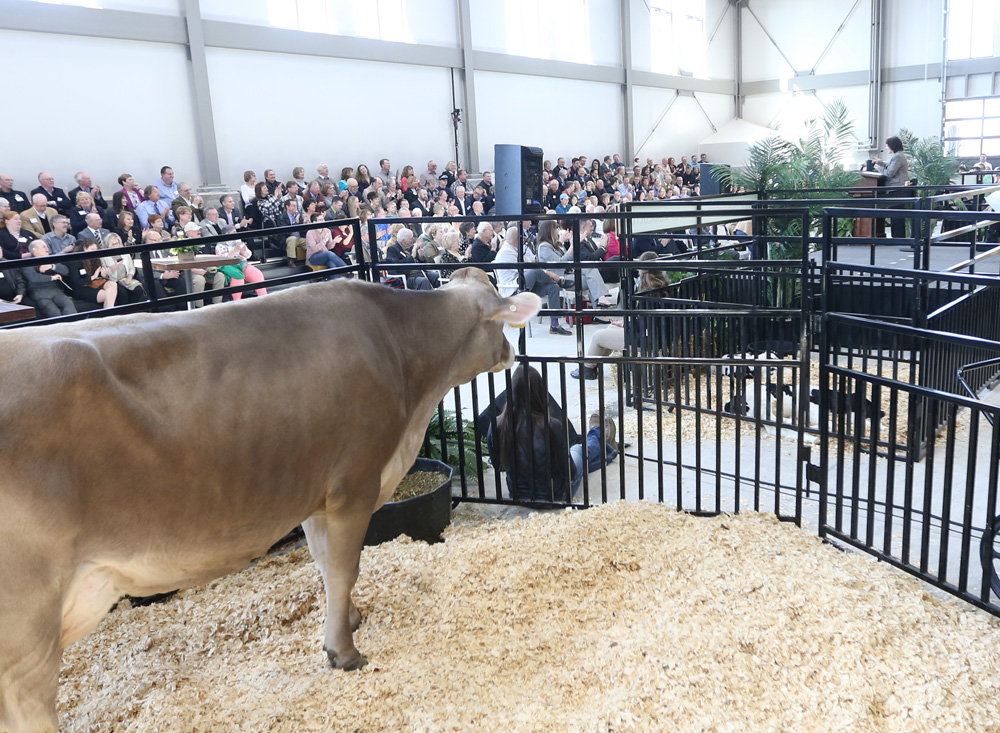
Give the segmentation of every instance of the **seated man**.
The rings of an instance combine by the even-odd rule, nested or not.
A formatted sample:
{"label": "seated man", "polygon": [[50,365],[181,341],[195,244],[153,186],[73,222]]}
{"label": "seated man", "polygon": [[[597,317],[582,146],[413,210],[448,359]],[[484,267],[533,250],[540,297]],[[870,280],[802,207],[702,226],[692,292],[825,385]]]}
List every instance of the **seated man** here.
{"label": "seated man", "polygon": [[178,187],[178,195],[170,204],[171,209],[175,217],[177,209],[182,206],[187,206],[193,211],[193,222],[198,223],[203,217],[203,198],[199,195],[192,195],[190,184],[182,182]]}
{"label": "seated man", "polygon": [[492,224],[486,221],[478,223],[476,236],[466,254],[468,262],[486,271],[491,282],[496,284],[496,279],[491,269],[484,266],[494,260],[497,254],[493,244],[494,232]]}
{"label": "seated man", "polygon": [[85,216],[86,227],[77,234],[77,239],[91,239],[97,242],[102,249],[106,247],[106,241],[111,232],[102,226],[102,217],[97,213],[90,213]]}
{"label": "seated man", "polygon": [[[20,268],[0,271],[0,301],[34,307],[34,302],[27,298],[27,283]],[[4,259],[1,251],[0,253],[0,262],[10,261]]]}
{"label": "seated man", "polygon": [[[208,278],[212,278],[212,289],[220,289],[225,287],[226,276],[216,268],[194,268],[190,270],[192,274],[192,290],[195,294],[204,292],[207,286]],[[183,229],[184,240],[196,239],[201,237],[201,230],[199,225],[193,222],[188,222]],[[212,297],[212,303],[217,304],[222,302],[222,296]],[[203,301],[193,301],[196,308],[207,304]],[[194,244],[186,241],[182,244]]]}
{"label": "seated man", "polygon": [[[158,298],[164,298],[170,296],[187,294],[187,286],[186,281],[181,272],[176,270],[169,270],[165,271],[153,271],[152,284]],[[143,238],[144,243],[155,244],[163,242],[163,238],[161,232],[151,229],[144,231]],[[169,250],[152,250],[150,253],[151,257],[164,258],[169,256]],[[144,272],[143,277],[147,292],[151,292],[149,278]],[[185,306],[177,306],[182,309]]]}
{"label": "seated man", "polygon": [[[77,312],[72,300],[67,294],[62,282],[69,272],[65,263],[37,265],[23,268],[23,273],[27,283],[27,293],[35,303],[38,313],[45,318],[56,317],[63,315],[73,314]],[[42,239],[32,241],[29,247],[32,257],[38,258],[49,256],[49,247]]]}
{"label": "seated man", "polygon": [[46,196],[41,193],[36,193],[31,196],[32,205],[21,214],[22,228],[39,239],[52,230],[51,221],[58,214],[57,210],[51,207]]}
{"label": "seated man", "polygon": [[14,189],[14,179],[10,174],[0,173],[0,196],[6,199],[9,203],[11,210],[21,212],[32,205],[29,198],[24,192]]}
{"label": "seated man", "polygon": [[[300,231],[285,235],[285,244],[288,266],[293,267],[298,266],[299,262],[305,260],[306,239]],[[298,208],[297,202],[292,198],[284,202],[284,211],[276,217],[275,223],[278,228],[299,225],[304,223],[301,212]]]}
{"label": "seated man", "polygon": [[38,180],[40,185],[31,191],[32,196],[39,193],[45,196],[49,206],[56,209],[60,214],[67,214],[72,207],[73,201],[62,189],[55,187],[54,178],[51,173],[46,172],[38,173]]}
{"label": "seated man", "polygon": [[92,184],[91,176],[88,173],[80,171],[74,175],[77,186],[67,193],[74,207],[77,203],[77,197],[80,192],[90,195],[93,203],[102,212],[107,209],[107,203],[103,197],[99,186]]}
{"label": "seated man", "polygon": [[70,251],[74,246],[76,242],[76,237],[69,233],[70,219],[64,215],[58,215],[52,218],[52,231],[44,235],[41,239],[47,243],[52,254],[59,254]]}
{"label": "seated man", "polygon": [[163,199],[159,188],[155,185],[147,185],[143,191],[144,199],[135,209],[142,229],[149,229],[149,215],[157,214],[163,217],[165,228],[173,224],[174,216],[170,204]]}
{"label": "seated man", "polygon": [[[396,241],[388,246],[385,257],[385,263],[415,263],[412,252],[415,239],[412,229],[404,228],[398,231],[396,235]],[[388,274],[405,277],[408,289],[419,290],[430,290],[437,286],[438,276],[436,272],[430,271],[424,273],[417,271],[407,271],[393,270]]]}

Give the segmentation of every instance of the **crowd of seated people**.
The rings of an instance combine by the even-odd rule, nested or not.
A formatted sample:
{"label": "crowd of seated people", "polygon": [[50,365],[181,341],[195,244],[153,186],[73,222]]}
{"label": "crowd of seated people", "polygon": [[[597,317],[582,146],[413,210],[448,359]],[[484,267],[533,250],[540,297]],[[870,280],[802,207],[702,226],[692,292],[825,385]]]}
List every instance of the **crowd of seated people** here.
{"label": "crowd of seated people", "polygon": [[[489,265],[507,241],[505,259],[510,260],[514,245],[506,226],[467,222],[458,227],[442,221],[422,225],[420,220],[459,216],[484,217],[493,214],[495,189],[489,170],[476,180],[450,160],[441,169],[433,159],[420,174],[410,164],[394,170],[389,159],[382,158],[374,172],[365,164],[342,167],[339,178],[332,178],[327,163],[316,166],[316,176],[309,181],[303,166],[296,166],[284,183],[273,169],[264,169],[261,181],[254,170],[246,170],[239,197],[223,196],[217,207],[208,206],[189,183],[175,181],[171,166],[162,166],[158,179],[144,186],[130,173],[122,173],[109,199],[86,171],[74,175],[75,186],[65,192],[49,172],[38,173],[38,186],[27,192],[17,189],[12,175],[0,173],[0,244],[4,260],[30,259],[41,241],[52,254],[151,242],[164,244],[155,254],[168,257],[170,247],[199,236],[215,236],[243,230],[252,238],[257,230],[355,217],[361,218],[362,256],[396,264],[408,262],[467,263],[485,268],[497,280]],[[619,203],[697,195],[700,169],[707,157],[665,158],[627,169],[618,155],[607,155],[601,160],[579,156],[566,165],[565,157],[543,163],[544,206],[548,213],[593,213],[582,229],[583,259],[616,258],[621,251],[612,220],[602,221],[600,214],[615,211]],[[11,271],[0,283],[0,300],[35,303],[31,290],[42,293],[40,315],[67,312],[77,300],[105,307],[144,300],[151,288],[161,297],[186,292],[185,278],[177,271],[157,272],[147,279],[138,276],[131,256],[103,255],[95,260],[73,262],[64,279],[59,267],[46,267],[43,273]],[[350,265],[357,259],[352,226],[318,230],[327,234],[296,232],[272,243],[284,251],[288,264],[335,268]],[[240,263],[227,269],[194,268],[190,282],[195,292],[265,279],[244,242],[237,240],[203,252],[237,257]],[[528,227],[521,243],[525,260],[564,262],[573,259],[568,223],[558,226]],[[568,288],[560,267],[553,267],[541,280],[532,275],[530,287],[551,300],[551,283]],[[409,287],[438,287],[440,273],[413,272],[401,276]],[[413,218],[411,227],[376,224],[377,243],[368,242],[368,219]],[[608,294],[597,269],[582,273],[595,302]],[[500,273],[501,283],[512,275]]]}

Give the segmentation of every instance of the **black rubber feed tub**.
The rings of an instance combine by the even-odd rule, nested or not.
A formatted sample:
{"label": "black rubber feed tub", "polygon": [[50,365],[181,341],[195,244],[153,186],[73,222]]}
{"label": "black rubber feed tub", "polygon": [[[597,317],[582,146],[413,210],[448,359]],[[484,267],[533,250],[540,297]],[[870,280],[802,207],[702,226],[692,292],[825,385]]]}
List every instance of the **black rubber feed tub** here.
{"label": "black rubber feed tub", "polygon": [[396,502],[387,502],[372,516],[364,542],[365,546],[381,544],[404,534],[414,540],[432,543],[440,541],[442,533],[451,521],[451,486],[453,470],[449,465],[437,460],[418,458],[408,473],[422,471],[442,474],[440,484],[433,491]]}

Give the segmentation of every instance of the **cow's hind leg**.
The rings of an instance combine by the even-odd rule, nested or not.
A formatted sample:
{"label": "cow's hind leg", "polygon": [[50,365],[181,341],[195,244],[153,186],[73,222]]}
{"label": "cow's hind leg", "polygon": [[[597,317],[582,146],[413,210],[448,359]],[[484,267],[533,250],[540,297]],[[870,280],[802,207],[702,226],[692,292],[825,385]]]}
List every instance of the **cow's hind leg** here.
{"label": "cow's hind leg", "polygon": [[3,568],[3,580],[0,584],[0,731],[12,733],[47,731],[55,731],[57,727],[55,708],[59,669],[62,602],[59,593],[59,582],[53,576],[53,570],[44,563],[27,557],[12,558],[0,548],[0,564]]}
{"label": "cow's hind leg", "polygon": [[[333,667],[350,670],[359,668],[368,662],[354,646],[352,630],[360,623],[360,615],[353,603],[350,595],[358,576],[360,555],[372,510],[372,503],[355,497],[335,509],[328,509],[325,515],[312,517],[302,526],[311,525],[306,529],[310,549],[317,546],[317,552],[314,556],[321,567],[325,565],[324,582],[327,604],[327,615],[324,648]],[[325,557],[319,547],[323,544],[316,523],[326,521]]]}

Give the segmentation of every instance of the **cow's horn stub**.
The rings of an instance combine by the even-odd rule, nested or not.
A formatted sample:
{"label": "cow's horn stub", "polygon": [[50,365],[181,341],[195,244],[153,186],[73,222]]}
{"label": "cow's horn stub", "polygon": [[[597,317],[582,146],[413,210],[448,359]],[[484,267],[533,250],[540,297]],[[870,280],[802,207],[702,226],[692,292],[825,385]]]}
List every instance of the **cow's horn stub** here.
{"label": "cow's horn stub", "polygon": [[452,273],[451,280],[454,281],[458,280],[458,281],[470,279],[488,283],[490,282],[488,277],[482,269],[475,267],[467,267],[465,268],[457,269]]}

